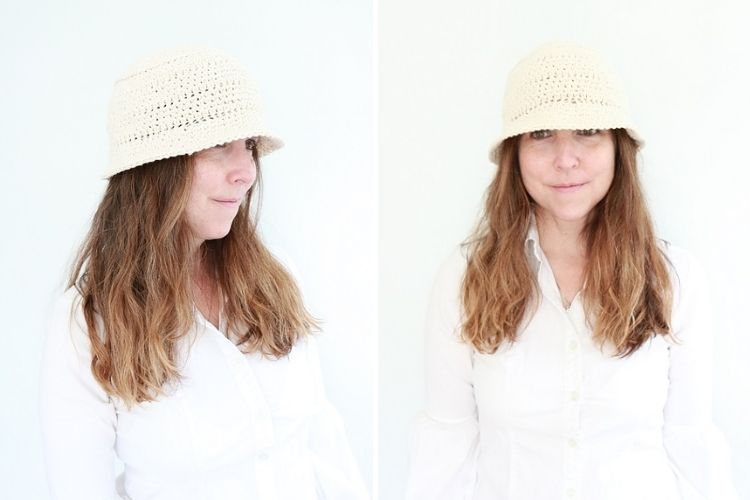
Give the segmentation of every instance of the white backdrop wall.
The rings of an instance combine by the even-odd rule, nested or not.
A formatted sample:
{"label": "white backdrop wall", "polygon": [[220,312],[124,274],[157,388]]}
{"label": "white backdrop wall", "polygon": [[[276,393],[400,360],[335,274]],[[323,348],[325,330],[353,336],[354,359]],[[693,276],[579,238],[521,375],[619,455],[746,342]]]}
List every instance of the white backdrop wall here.
{"label": "white backdrop wall", "polygon": [[324,332],[319,338],[323,370],[329,396],[342,415],[365,481],[372,480],[374,373],[377,311],[376,306],[376,176],[373,155],[373,122],[372,5],[371,1],[301,0],[251,1],[231,0],[164,2],[147,1],[105,2],[79,0],[70,2],[3,2],[0,11],[0,51],[3,71],[0,86],[1,135],[0,164],[2,235],[0,305],[3,321],[0,361],[0,498],[47,499],[37,419],[37,373],[46,312],[105,187],[100,175],[107,161],[106,112],[112,84],[136,59],[156,49],[187,43],[204,44],[224,49],[243,61],[261,88],[269,124],[286,141],[286,147],[263,161],[264,196],[259,220],[267,244],[294,265],[310,311],[324,322]]}
{"label": "white backdrop wall", "polygon": [[477,218],[483,193],[494,173],[486,153],[500,130],[501,102],[508,70],[538,44],[554,39],[576,41],[599,47],[622,77],[631,102],[634,117],[646,141],[641,170],[659,235],[693,252],[709,271],[715,307],[715,419],[732,447],[734,476],[741,498],[750,498],[750,439],[745,418],[750,410],[749,332],[747,310],[750,265],[748,261],[748,148],[750,105],[747,51],[750,41],[746,25],[750,13],[743,2],[581,0],[573,2],[476,0],[462,3],[443,0],[380,0],[378,33],[379,143],[379,238],[380,356],[379,385],[380,491],[382,499],[402,499],[408,466],[407,450],[410,423],[423,405],[423,327],[429,290],[440,262],[466,237]]}

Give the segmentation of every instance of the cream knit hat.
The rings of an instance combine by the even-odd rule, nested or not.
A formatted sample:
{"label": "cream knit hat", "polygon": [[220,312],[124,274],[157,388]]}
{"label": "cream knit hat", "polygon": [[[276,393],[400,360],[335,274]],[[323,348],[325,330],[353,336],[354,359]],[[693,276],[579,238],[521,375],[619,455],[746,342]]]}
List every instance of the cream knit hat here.
{"label": "cream knit hat", "polygon": [[570,43],[553,42],[540,46],[516,65],[509,74],[504,100],[502,136],[489,152],[491,161],[498,163],[502,142],[507,138],[533,131],[547,129],[602,129],[625,128],[631,137],[641,145],[643,141],[633,127],[628,113],[626,100],[617,79],[598,53],[590,48]]}
{"label": "cream knit hat", "polygon": [[105,173],[105,179],[128,169],[157,160],[195,152],[220,144],[244,138],[256,138],[259,155],[265,155],[281,147],[283,143],[268,133],[263,123],[262,111],[256,89],[238,61],[219,51],[200,47],[181,47],[157,53],[139,61],[121,78],[115,83],[109,109],[108,128],[110,147],[110,161]]}

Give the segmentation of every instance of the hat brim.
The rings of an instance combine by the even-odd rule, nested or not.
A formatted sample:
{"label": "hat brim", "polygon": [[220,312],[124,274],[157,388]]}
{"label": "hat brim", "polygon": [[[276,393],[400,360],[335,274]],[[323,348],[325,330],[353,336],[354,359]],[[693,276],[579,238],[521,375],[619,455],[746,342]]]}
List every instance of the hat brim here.
{"label": "hat brim", "polygon": [[[503,135],[499,140],[494,143],[489,152],[489,159],[494,164],[499,165],[502,146],[506,139],[520,135],[521,135],[530,131],[520,132],[509,135]],[[611,129],[621,128],[625,129],[629,136],[636,142],[639,149],[645,148],[645,142],[640,134],[632,127],[601,127],[605,129],[613,130]],[[550,130],[562,130],[554,128]]]}

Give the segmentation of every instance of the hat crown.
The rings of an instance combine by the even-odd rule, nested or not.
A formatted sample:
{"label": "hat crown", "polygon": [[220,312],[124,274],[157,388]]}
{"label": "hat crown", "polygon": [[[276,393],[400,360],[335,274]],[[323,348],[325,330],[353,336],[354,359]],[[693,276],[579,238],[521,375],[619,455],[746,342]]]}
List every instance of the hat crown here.
{"label": "hat crown", "polygon": [[597,52],[590,48],[573,44],[556,42],[539,47],[516,65],[509,75],[504,102],[504,118],[510,125],[538,109],[560,105],[590,104],[614,109],[620,112],[625,112],[627,107],[622,90],[614,74]]}
{"label": "hat crown", "polygon": [[523,58],[511,71],[508,77],[503,105],[503,130],[501,139],[491,152],[491,160],[497,161],[500,143],[506,138],[537,130],[550,129],[602,129],[625,128],[634,139],[640,142],[640,137],[633,128],[623,90],[614,72],[604,61],[599,52],[589,47],[567,42],[553,42],[542,45]]}
{"label": "hat crown", "polygon": [[109,110],[108,125],[110,148],[110,163],[104,177],[156,160],[196,152],[211,146],[242,138],[257,137],[259,155],[268,153],[282,146],[281,141],[268,134],[265,128],[261,104],[256,88],[239,61],[218,50],[195,46],[182,46],[157,52],[141,59],[132,65],[125,74],[115,82]]}

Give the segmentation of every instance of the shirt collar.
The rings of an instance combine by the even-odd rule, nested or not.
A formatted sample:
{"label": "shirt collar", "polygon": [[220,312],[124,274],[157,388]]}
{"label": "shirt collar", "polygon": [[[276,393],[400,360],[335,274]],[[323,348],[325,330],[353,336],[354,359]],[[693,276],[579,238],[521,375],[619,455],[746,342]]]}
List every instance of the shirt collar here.
{"label": "shirt collar", "polygon": [[534,214],[532,212],[525,242],[525,248],[527,257],[535,273],[537,273],[542,262],[542,253],[540,244],[538,231]]}

